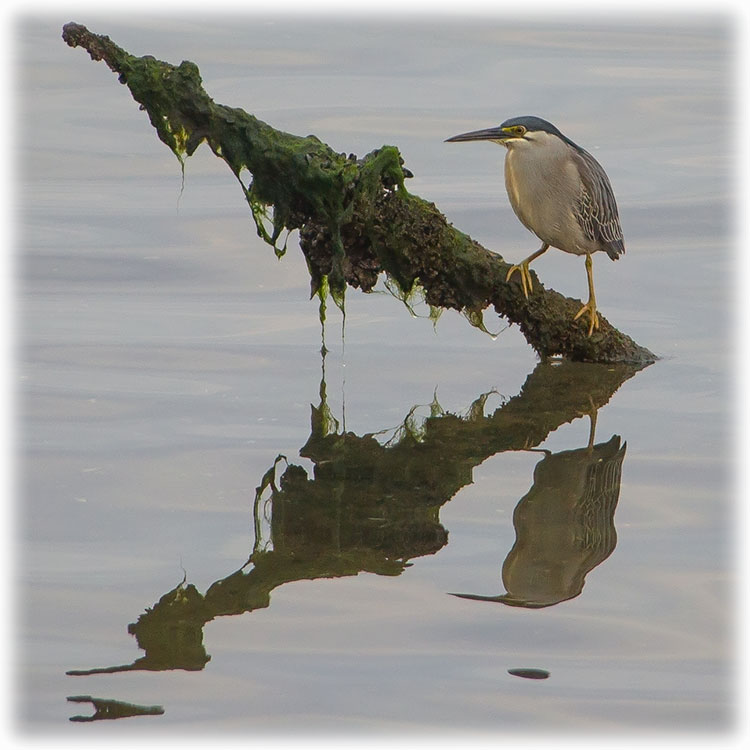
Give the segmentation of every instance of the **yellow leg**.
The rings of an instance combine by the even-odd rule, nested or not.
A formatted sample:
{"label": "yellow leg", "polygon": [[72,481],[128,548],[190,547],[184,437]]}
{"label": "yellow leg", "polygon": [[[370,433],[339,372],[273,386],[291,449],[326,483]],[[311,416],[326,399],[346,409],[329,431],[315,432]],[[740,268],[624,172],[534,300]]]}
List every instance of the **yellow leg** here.
{"label": "yellow leg", "polygon": [[599,329],[599,320],[596,305],[593,276],[593,265],[591,255],[587,252],[585,262],[587,274],[589,293],[588,303],[584,304],[574,318],[575,321],[586,312],[588,312],[590,320],[588,334],[590,337],[594,329]]}
{"label": "yellow leg", "polygon": [[519,264],[511,266],[506,275],[506,282],[509,281],[512,275],[515,271],[519,271],[521,278],[522,289],[526,298],[528,298],[529,293],[532,289],[532,281],[529,270],[529,264],[535,259],[544,253],[550,247],[545,242],[540,249],[528,257]]}
{"label": "yellow leg", "polygon": [[588,415],[590,419],[590,424],[589,439],[587,449],[589,453],[592,452],[595,441],[595,436],[598,412],[590,395],[589,396],[589,401],[591,405],[591,410]]}

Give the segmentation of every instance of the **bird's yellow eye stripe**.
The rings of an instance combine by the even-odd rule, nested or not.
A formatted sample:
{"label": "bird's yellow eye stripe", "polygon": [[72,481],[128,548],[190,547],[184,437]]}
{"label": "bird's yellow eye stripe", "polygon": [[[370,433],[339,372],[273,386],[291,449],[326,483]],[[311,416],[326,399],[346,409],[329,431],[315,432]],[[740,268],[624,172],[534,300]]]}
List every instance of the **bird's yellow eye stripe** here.
{"label": "bird's yellow eye stripe", "polygon": [[518,125],[514,126],[509,126],[502,129],[512,135],[523,136],[528,130],[522,125]]}

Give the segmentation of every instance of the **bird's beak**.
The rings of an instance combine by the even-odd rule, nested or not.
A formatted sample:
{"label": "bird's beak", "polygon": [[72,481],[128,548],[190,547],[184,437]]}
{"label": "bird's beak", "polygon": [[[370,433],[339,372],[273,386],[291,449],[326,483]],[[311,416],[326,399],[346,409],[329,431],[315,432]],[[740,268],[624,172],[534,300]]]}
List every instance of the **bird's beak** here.
{"label": "bird's beak", "polygon": [[486,140],[502,142],[506,140],[512,136],[499,127],[492,127],[460,134],[449,138],[444,142],[461,142]]}
{"label": "bird's beak", "polygon": [[504,600],[504,595],[494,596],[486,596],[470,594],[455,593],[449,592],[449,596],[450,595],[460,598],[481,601],[489,601],[500,602]]}
{"label": "bird's beak", "polygon": [[518,606],[533,609],[543,608],[557,603],[564,599],[554,599],[550,601],[535,601],[515,596],[509,593],[496,596],[487,596],[470,594],[452,593],[448,594],[456,597],[470,600],[503,603],[510,606]]}

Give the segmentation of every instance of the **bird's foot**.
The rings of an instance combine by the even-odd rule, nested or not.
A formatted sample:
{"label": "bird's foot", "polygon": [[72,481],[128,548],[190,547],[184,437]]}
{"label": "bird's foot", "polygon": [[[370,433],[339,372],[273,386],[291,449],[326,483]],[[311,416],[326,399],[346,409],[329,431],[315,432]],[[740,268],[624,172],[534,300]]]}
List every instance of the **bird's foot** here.
{"label": "bird's foot", "polygon": [[525,297],[528,299],[529,293],[533,287],[532,281],[529,270],[528,263],[524,262],[520,264],[511,266],[506,275],[506,282],[509,281],[514,272],[518,271],[520,273],[522,289]]}
{"label": "bird's foot", "polygon": [[574,318],[574,322],[585,313],[589,313],[589,324],[588,337],[592,335],[594,329],[599,329],[599,316],[596,308],[596,304],[594,300],[590,299],[586,304],[584,304]]}

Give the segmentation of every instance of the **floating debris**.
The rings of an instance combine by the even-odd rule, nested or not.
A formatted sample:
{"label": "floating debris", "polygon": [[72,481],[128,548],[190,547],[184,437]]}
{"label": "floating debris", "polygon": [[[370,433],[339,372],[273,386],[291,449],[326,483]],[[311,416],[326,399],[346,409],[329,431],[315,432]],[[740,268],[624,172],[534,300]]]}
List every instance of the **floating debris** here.
{"label": "floating debris", "polygon": [[164,715],[164,709],[160,706],[145,706],[107,699],[96,698],[89,695],[80,695],[76,696],[68,696],[66,701],[78,703],[92,703],[96,713],[90,716],[78,715],[70,717],[71,722],[91,722],[99,720],[109,720],[144,715]]}
{"label": "floating debris", "polygon": [[512,675],[528,679],[533,679],[537,680],[546,679],[550,676],[550,672],[542,669],[530,668],[514,668],[508,670],[508,673]]}

